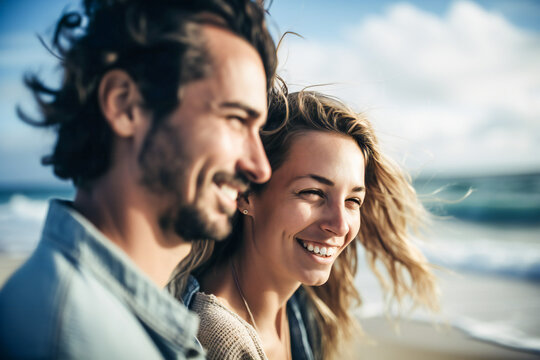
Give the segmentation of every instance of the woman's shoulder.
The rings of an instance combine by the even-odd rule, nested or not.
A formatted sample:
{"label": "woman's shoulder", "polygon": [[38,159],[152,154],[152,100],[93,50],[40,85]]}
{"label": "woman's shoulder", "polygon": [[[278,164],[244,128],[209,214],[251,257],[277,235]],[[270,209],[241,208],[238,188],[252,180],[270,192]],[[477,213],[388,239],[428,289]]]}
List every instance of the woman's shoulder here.
{"label": "woman's shoulder", "polygon": [[198,335],[198,339],[206,350],[208,359],[266,359],[262,347],[261,342],[255,330],[239,316],[231,310],[222,304],[216,296],[198,292],[195,295],[190,308],[199,315],[200,323]]}
{"label": "woman's shoulder", "polygon": [[221,327],[225,326],[230,329],[236,329],[241,332],[247,332],[242,319],[225,305],[214,295],[201,292],[195,293],[191,304],[190,309],[198,314],[201,320],[201,323],[208,321],[209,325],[213,325],[217,327]]}

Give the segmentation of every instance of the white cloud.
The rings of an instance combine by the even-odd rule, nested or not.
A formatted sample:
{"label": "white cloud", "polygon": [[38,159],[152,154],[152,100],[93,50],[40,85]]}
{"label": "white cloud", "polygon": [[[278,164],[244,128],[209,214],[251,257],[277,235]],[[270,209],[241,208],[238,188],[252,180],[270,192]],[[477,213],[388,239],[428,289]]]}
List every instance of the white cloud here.
{"label": "white cloud", "polygon": [[385,144],[389,144],[400,157],[413,158],[413,167],[421,164],[431,170],[475,170],[500,171],[527,168],[540,169],[540,111],[540,35],[515,27],[499,14],[489,12],[470,1],[454,2],[446,15],[439,17],[406,4],[394,5],[383,15],[370,17],[358,24],[352,24],[331,44],[309,40],[288,38],[280,52],[282,72],[287,80],[302,85],[332,82],[338,84],[322,90],[340,97],[360,110],[367,109]]}

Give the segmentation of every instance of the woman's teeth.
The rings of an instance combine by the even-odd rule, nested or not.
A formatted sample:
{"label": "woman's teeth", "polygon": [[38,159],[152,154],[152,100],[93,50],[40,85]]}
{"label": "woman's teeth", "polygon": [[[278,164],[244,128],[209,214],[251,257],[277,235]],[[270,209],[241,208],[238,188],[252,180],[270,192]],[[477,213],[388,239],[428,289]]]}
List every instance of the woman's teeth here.
{"label": "woman's teeth", "polygon": [[329,247],[319,246],[302,242],[303,247],[308,251],[317,255],[325,257],[331,257],[336,251],[337,250],[333,247]]}

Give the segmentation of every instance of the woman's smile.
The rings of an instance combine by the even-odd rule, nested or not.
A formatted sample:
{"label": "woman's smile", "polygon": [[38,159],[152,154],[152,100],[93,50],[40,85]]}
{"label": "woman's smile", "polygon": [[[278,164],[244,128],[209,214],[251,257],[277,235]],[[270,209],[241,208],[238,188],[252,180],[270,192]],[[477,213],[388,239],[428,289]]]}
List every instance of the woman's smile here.
{"label": "woman's smile", "polygon": [[305,240],[298,238],[296,238],[297,241],[308,253],[313,254],[319,257],[326,258],[331,258],[338,254],[340,247],[338,246],[333,246],[318,242],[314,242]]}

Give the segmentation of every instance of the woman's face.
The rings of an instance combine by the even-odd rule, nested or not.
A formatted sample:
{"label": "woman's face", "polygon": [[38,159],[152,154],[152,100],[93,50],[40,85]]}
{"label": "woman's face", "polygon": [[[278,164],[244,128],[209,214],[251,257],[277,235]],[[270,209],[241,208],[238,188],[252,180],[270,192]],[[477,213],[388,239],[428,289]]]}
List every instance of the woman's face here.
{"label": "woman's face", "polygon": [[321,131],[309,131],[294,139],[287,158],[280,168],[276,170],[262,192],[250,195],[249,200],[250,215],[253,220],[253,228],[251,248],[260,264],[264,263],[265,269],[279,280],[295,280],[307,285],[321,285],[327,281],[334,261],[345,248],[358,234],[360,227],[360,208],[365,196],[365,159],[359,147],[351,137]]}

